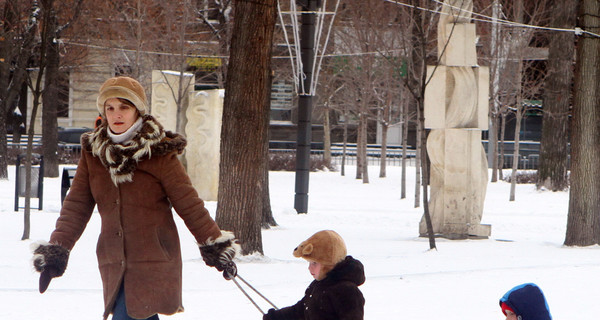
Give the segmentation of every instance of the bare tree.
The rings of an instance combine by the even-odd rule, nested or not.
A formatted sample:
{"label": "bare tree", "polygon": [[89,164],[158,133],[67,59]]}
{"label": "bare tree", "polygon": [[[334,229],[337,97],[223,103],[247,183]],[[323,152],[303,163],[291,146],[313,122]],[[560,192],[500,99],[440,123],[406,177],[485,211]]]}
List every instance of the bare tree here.
{"label": "bare tree", "polygon": [[426,145],[427,137],[427,133],[424,127],[424,107],[425,89],[427,85],[427,79],[426,66],[428,61],[437,64],[437,60],[432,53],[436,52],[430,49],[435,46],[435,42],[429,41],[432,36],[435,25],[434,17],[429,10],[422,10],[418,8],[429,8],[434,11],[429,2],[417,0],[409,1],[411,7],[406,10],[405,16],[410,34],[410,42],[402,46],[407,49],[408,65],[407,79],[403,82],[405,85],[417,107],[417,140],[416,165],[415,208],[419,205],[420,194],[419,190],[422,189],[423,195],[422,200],[430,247],[430,249],[436,248],[435,241],[429,208],[428,190],[429,172],[429,166],[427,160],[427,149]]}
{"label": "bare tree", "polygon": [[[367,146],[369,125],[378,121],[382,126],[385,139],[393,107],[400,105],[397,101],[397,74],[394,73],[399,61],[398,39],[402,35],[394,28],[399,12],[396,7],[391,4],[380,1],[347,1],[345,9],[341,14],[342,20],[337,30],[336,50],[343,52],[350,52],[347,56],[338,58],[336,71],[340,82],[344,84],[343,90],[340,90],[336,99],[340,101],[345,100],[342,104],[349,106],[349,110],[358,121],[357,138],[357,167],[356,178],[368,184]],[[385,148],[387,140],[383,139],[382,155],[380,169],[380,176],[385,177]]]}
{"label": "bare tree", "polygon": [[539,49],[534,47],[539,45],[540,33],[535,33],[535,29],[522,27],[509,23],[500,23],[506,20],[535,25],[547,25],[549,1],[539,1],[531,2],[520,0],[511,1],[501,0],[481,0],[477,2],[483,11],[487,10],[492,17],[492,24],[481,24],[482,29],[489,28],[489,37],[482,37],[484,52],[481,56],[482,64],[490,64],[490,124],[488,138],[488,160],[492,168],[491,181],[496,182],[498,178],[502,179],[502,169],[504,165],[505,128],[510,112],[516,110],[522,99],[539,98],[540,91],[537,83],[529,84],[530,78],[524,76],[534,64],[531,61],[532,52],[536,53]]}
{"label": "bare tree", "polygon": [[[24,228],[22,240],[29,239],[30,231],[30,208],[32,177],[32,160],[33,138],[35,127],[36,116],[42,97],[42,81],[47,65],[48,51],[49,41],[52,41],[51,35],[53,34],[53,16],[54,0],[46,0],[40,2],[41,6],[36,9],[41,11],[41,15],[36,17],[41,23],[40,39],[41,41],[37,57],[37,72],[30,75],[27,79],[27,83],[33,93],[34,98],[29,127],[28,128],[28,141],[25,162],[25,195],[24,218]],[[31,79],[35,76],[35,80]],[[43,175],[43,172],[38,173]]]}
{"label": "bare tree", "polygon": [[[533,99],[540,96],[546,73],[545,63],[543,62],[534,60],[526,55],[529,48],[535,48],[538,43],[546,44],[545,38],[540,34],[535,34],[533,29],[527,28],[514,28],[510,32],[512,40],[509,53],[513,60],[508,62],[510,74],[506,77],[512,77],[512,84],[513,90],[516,94],[513,101],[516,122],[515,127],[514,145],[512,161],[511,184],[509,199],[511,201],[515,201],[516,177],[517,171],[520,160],[520,135],[522,119],[527,110],[525,101]],[[543,1],[538,2],[533,6],[525,6],[523,0],[514,1],[513,14],[517,23],[523,23],[527,22],[541,24],[545,24],[548,16],[547,3]]]}
{"label": "bare tree", "polygon": [[[568,186],[568,124],[571,102],[574,56],[574,35],[570,32],[555,32],[550,35],[548,66],[548,73],[545,80],[543,112],[543,121],[540,156],[536,185],[538,189],[543,188],[554,191],[565,190]],[[555,3],[551,12],[552,17],[551,26],[556,28],[571,29],[575,26],[576,10],[576,0],[560,1]]]}
{"label": "bare tree", "polygon": [[78,0],[74,1],[67,1],[59,3],[60,7],[56,7],[55,1],[42,1],[45,5],[44,10],[51,10],[47,17],[49,21],[44,23],[48,29],[45,35],[50,38],[47,41],[46,54],[47,68],[44,78],[42,101],[42,148],[44,160],[44,170],[43,175],[46,177],[58,177],[59,174],[58,169],[59,162],[58,155],[58,127],[57,118],[59,105],[63,105],[69,102],[60,99],[66,95],[60,91],[59,83],[64,83],[65,74],[61,70],[60,43],[61,37],[66,28],[70,27],[73,21],[78,18],[83,0]]}
{"label": "bare tree", "polygon": [[27,68],[36,40],[39,16],[38,7],[32,6],[31,3],[18,0],[9,0],[4,2],[0,8],[2,17],[2,22],[0,26],[0,179],[8,179],[8,170],[7,123],[8,116],[12,114],[16,108],[20,93],[25,83],[27,76]]}
{"label": "bare tree", "polygon": [[597,162],[600,157],[600,145],[597,140],[600,135],[600,96],[598,92],[600,85],[600,38],[596,36],[600,33],[600,2],[593,0],[579,0],[578,25],[582,30],[593,34],[584,33],[577,41],[577,53],[575,75],[575,85],[571,139],[571,184],[565,245],[572,246],[586,246],[600,243],[600,178],[600,167]]}
{"label": "bare tree", "polygon": [[243,254],[263,251],[261,231],[264,167],[266,163],[263,152],[267,135],[264,125],[266,100],[270,69],[273,33],[277,9],[275,0],[239,0],[234,4],[234,24],[232,34],[229,64],[226,82],[223,120],[221,138],[221,159],[217,211],[216,220],[221,228],[233,230],[242,243]]}

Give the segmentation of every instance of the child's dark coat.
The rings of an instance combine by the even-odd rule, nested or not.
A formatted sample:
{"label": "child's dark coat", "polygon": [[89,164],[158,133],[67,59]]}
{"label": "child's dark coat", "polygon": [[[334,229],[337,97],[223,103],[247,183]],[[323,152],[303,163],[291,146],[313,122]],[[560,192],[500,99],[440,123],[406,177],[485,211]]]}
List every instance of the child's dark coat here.
{"label": "child's dark coat", "polygon": [[327,275],[322,281],[313,281],[306,290],[304,298],[294,305],[278,310],[270,309],[268,314],[264,315],[263,320],[362,320],[364,315],[364,298],[358,287],[365,282],[364,268],[361,262],[348,255],[344,260],[336,265]]}

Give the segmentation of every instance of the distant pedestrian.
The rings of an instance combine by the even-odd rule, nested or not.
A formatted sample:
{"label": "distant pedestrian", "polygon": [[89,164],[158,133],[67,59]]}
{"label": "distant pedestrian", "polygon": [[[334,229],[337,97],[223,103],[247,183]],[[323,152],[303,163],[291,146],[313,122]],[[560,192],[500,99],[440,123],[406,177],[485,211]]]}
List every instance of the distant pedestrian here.
{"label": "distant pedestrian", "polygon": [[102,116],[100,113],[97,118],[95,120],[94,124],[94,128],[95,128],[99,127],[102,123]]}
{"label": "distant pedestrian", "polygon": [[541,289],[535,283],[526,283],[517,286],[508,291],[499,301],[502,312],[506,315],[506,320],[552,320],[547,302]]}
{"label": "distant pedestrian", "polygon": [[101,124],[91,132],[81,135],[82,153],[69,193],[64,201],[56,226],[48,242],[33,244],[34,266],[40,274],[39,290],[43,293],[53,278],[62,276],[66,269],[70,251],[82,234],[96,206],[101,220],[101,229],[96,250],[103,289],[105,310],[104,319],[113,314],[112,320],[158,319],[158,314],[171,314],[182,311],[182,262],[179,237],[172,211],[173,207],[196,240],[205,263],[218,269],[227,280],[236,276],[236,267],[232,260],[239,248],[233,233],[220,230],[200,199],[178,157],[184,150],[187,141],[179,134],[164,130],[160,123],[149,114],[145,92],[139,82],[129,77],[115,77],[107,80],[100,88],[97,106],[102,118]]}
{"label": "distant pedestrian", "polygon": [[361,262],[346,254],[346,246],[340,235],[330,230],[324,230],[316,233],[293,250],[293,256],[305,258],[309,263],[309,271],[315,280],[308,286],[302,299],[294,305],[277,310],[271,309],[263,316],[263,320],[327,320],[331,319],[356,320],[362,320],[364,316],[364,298],[358,287],[365,282],[364,268]]}

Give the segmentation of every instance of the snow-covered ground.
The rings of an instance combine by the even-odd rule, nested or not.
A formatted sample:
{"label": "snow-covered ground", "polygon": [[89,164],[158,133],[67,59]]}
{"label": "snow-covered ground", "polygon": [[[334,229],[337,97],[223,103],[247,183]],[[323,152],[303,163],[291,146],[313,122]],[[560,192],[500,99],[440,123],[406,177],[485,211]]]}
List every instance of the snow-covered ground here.
{"label": "snow-covered ground", "polygon": [[[334,229],[345,239],[349,253],[364,263],[367,281],[361,288],[366,299],[365,319],[444,319],[448,320],[479,319],[503,319],[497,300],[509,289],[524,282],[535,282],[544,290],[554,319],[596,320],[600,315],[600,246],[577,248],[563,246],[568,210],[568,192],[537,192],[533,185],[517,185],[516,201],[509,202],[509,184],[502,182],[488,185],[483,222],[492,225],[491,239],[454,241],[437,239],[438,251],[429,251],[428,240],[418,237],[418,226],[423,210],[414,207],[414,168],[409,170],[407,199],[400,200],[400,168],[388,167],[388,178],[378,178],[378,167],[370,167],[370,185],[355,179],[352,166],[344,178],[339,172],[310,173],[309,215],[298,215],[293,208],[294,188],[294,172],[270,172],[271,202],[274,216],[279,226],[262,232],[265,256],[242,257],[237,261],[239,274],[279,307],[291,305],[301,298],[306,287],[312,280],[305,261],[292,256],[292,250],[301,242],[318,230]],[[30,243],[35,240],[48,239],[60,210],[60,178],[44,179],[44,211],[32,210],[31,240],[21,241],[23,226],[23,212],[14,212],[14,167],[10,167],[10,178],[0,183],[0,319],[101,319],[103,308],[101,284],[95,254],[95,247],[99,229],[99,217],[94,215],[84,234],[71,253],[68,269],[63,277],[53,280],[47,293],[38,294],[38,275],[31,266]],[[204,265],[193,238],[178,219],[184,262],[184,302],[186,312],[161,319],[261,319],[260,313],[231,281],[225,281],[217,271]],[[216,203],[207,202],[208,209],[214,214]],[[260,303],[264,311],[269,306],[265,303]],[[33,208],[37,206],[37,199],[32,199]]]}

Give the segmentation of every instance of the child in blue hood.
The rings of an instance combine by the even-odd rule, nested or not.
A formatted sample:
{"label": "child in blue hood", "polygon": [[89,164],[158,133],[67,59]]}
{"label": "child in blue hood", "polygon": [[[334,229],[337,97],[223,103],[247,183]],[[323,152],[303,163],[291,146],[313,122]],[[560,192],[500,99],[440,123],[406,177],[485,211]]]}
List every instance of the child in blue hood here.
{"label": "child in blue hood", "polygon": [[552,320],[549,310],[549,308],[543,293],[537,285],[532,283],[526,283],[517,286],[508,291],[499,301],[502,311],[506,316],[506,320]]}

